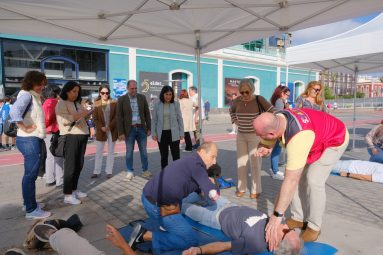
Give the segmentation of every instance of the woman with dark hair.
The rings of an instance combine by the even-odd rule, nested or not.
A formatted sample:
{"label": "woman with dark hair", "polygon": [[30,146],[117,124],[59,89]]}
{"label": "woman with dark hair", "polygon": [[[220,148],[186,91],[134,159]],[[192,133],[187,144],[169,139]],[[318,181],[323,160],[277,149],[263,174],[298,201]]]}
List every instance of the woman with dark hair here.
{"label": "woman with dark hair", "polygon": [[96,178],[100,175],[101,171],[102,162],[103,156],[103,152],[106,141],[108,145],[108,154],[106,163],[106,167],[105,171],[107,175],[106,178],[111,178],[114,162],[114,151],[115,143],[118,137],[118,134],[116,126],[116,102],[110,98],[110,89],[108,85],[103,85],[99,87],[99,94],[95,102],[95,109],[93,115],[93,120],[96,127],[96,144],[95,167],[91,178]]}
{"label": "woman with dark hair", "polygon": [[44,111],[45,117],[46,137],[44,140],[47,150],[47,156],[45,164],[45,180],[47,186],[53,186],[60,187],[63,183],[63,158],[53,156],[49,149],[51,141],[53,134],[58,133],[59,129],[56,117],[55,108],[58,102],[58,97],[61,91],[61,89],[56,85],[48,85],[43,92],[43,96],[45,100],[42,107]]}
{"label": "woman with dark hair", "polygon": [[152,139],[158,142],[160,152],[161,156],[161,168],[164,169],[168,163],[169,145],[173,160],[174,161],[180,158],[180,153],[179,144],[181,139],[183,139],[184,131],[183,121],[179,102],[174,101],[174,92],[172,87],[166,85],[161,90],[159,98],[160,100],[155,103],[155,105],[152,116],[152,122],[151,126],[152,134]]}
{"label": "woman with dark hair", "polygon": [[[274,105],[275,109],[278,111],[289,108],[287,101],[290,95],[290,89],[286,86],[281,85],[277,86],[270,100],[271,104]],[[277,141],[275,145],[271,154],[271,169],[270,174],[273,179],[282,180],[284,179],[284,175],[283,172],[279,171],[278,165],[279,161],[279,156],[281,153],[281,147],[279,143],[279,141]]]}
{"label": "woman with dark hair", "polygon": [[42,210],[43,204],[37,203],[36,200],[36,191],[35,182],[37,178],[40,165],[43,139],[45,138],[46,134],[44,114],[41,102],[41,97],[42,91],[47,82],[46,76],[42,73],[37,71],[30,71],[25,74],[21,84],[21,91],[18,93],[17,100],[12,107],[10,111],[10,114],[12,121],[16,122],[18,128],[17,132],[16,143],[17,148],[22,154],[24,158],[24,175],[22,181],[22,192],[27,219],[39,219],[49,217],[52,213]]}
{"label": "woman with dark hair", "polygon": [[192,142],[190,134],[190,132],[194,132],[196,129],[195,123],[193,119],[193,100],[189,98],[189,97],[188,93],[186,89],[182,89],[180,93],[179,100],[180,107],[183,120],[184,130],[185,148],[184,152],[192,152],[193,148],[192,147]]}
{"label": "woman with dark hair", "polygon": [[87,194],[82,192],[77,189],[79,177],[84,163],[84,157],[87,144],[87,140],[89,135],[89,130],[85,118],[91,114],[93,110],[87,111],[81,104],[81,87],[76,81],[69,81],[64,85],[60,94],[60,99],[55,109],[60,132],[60,135],[66,137],[64,158],[64,183],[63,187],[64,197],[64,203],[76,205],[82,203],[79,199],[87,196]]}

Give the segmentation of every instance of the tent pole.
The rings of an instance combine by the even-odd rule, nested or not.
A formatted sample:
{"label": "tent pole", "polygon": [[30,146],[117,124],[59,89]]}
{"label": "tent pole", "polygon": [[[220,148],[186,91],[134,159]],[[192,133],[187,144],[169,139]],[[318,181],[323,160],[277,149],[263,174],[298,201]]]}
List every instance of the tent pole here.
{"label": "tent pole", "polygon": [[356,149],[355,148],[355,141],[356,135],[355,130],[356,112],[356,102],[357,88],[358,72],[358,66],[355,66],[354,75],[354,91],[353,108],[353,137],[352,150]]}
{"label": "tent pole", "polygon": [[202,94],[201,78],[200,67],[200,56],[201,52],[200,39],[200,32],[198,29],[196,32],[195,30],[196,40],[196,52],[197,72],[197,81],[198,93],[199,119],[199,128],[198,126],[200,133],[200,144],[204,143],[203,142],[202,123],[202,105],[200,105],[204,102],[201,102]]}

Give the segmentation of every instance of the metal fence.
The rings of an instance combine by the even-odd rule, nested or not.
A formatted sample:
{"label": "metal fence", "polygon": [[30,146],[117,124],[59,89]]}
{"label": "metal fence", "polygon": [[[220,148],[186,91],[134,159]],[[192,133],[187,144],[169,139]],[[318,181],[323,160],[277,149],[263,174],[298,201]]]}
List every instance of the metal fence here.
{"label": "metal fence", "polygon": [[[383,110],[383,97],[377,97],[375,98],[357,98],[355,102],[356,104],[356,108],[367,108],[379,110]],[[333,106],[335,101],[337,104],[338,109],[349,109],[354,107],[354,101],[353,99],[349,99],[337,98],[338,99],[328,100],[325,101],[326,105],[330,102]]]}

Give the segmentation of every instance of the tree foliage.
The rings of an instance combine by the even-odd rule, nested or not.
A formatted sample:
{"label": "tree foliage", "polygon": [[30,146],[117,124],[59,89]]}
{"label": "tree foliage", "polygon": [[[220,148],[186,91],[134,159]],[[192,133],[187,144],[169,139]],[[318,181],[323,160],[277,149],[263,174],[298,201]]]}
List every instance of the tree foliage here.
{"label": "tree foliage", "polygon": [[329,99],[333,99],[335,98],[335,94],[334,96],[332,89],[328,86],[325,86],[325,90],[324,92],[325,96],[324,94],[326,100]]}

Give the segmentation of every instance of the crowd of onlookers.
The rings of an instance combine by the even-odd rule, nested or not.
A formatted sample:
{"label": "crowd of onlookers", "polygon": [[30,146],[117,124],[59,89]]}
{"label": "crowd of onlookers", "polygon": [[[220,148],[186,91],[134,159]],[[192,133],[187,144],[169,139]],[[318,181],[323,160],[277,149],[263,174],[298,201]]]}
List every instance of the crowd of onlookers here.
{"label": "crowd of onlookers", "polygon": [[10,137],[3,133],[3,125],[9,115],[10,109],[12,105],[12,99],[10,96],[6,96],[2,99],[0,99],[0,114],[1,118],[0,129],[0,152],[3,151],[15,150],[16,148],[15,143],[15,139],[14,137]]}
{"label": "crowd of onlookers", "polygon": [[[115,143],[119,140],[125,142],[126,150],[125,160],[127,173],[126,180],[131,181],[137,173],[133,166],[133,154],[136,141],[138,146],[141,162],[141,177],[152,178],[145,186],[142,196],[144,207],[150,217],[157,218],[180,213],[178,206],[181,200],[194,191],[201,189],[215,202],[219,196],[215,187],[209,180],[205,170],[216,163],[218,147],[213,143],[200,144],[200,127],[203,121],[208,119],[211,104],[199,97],[197,88],[182,89],[178,96],[171,86],[163,86],[158,98],[150,109],[145,96],[139,93],[135,79],[127,82],[127,93],[116,100],[112,100],[110,87],[106,85],[100,86],[96,100],[83,99],[81,85],[74,81],[68,81],[62,88],[48,84],[46,76],[39,71],[28,71],[21,83],[21,88],[12,106],[10,97],[6,97],[0,102],[3,124],[8,115],[18,126],[16,139],[3,136],[1,148],[12,148],[15,144],[24,157],[24,173],[22,181],[23,208],[28,219],[39,219],[49,217],[52,213],[43,210],[44,204],[37,202],[35,182],[38,175],[45,175],[46,186],[55,186],[63,189],[64,203],[78,205],[87,194],[78,187],[79,178],[84,164],[85,152],[89,139],[95,142],[96,148],[94,170],[90,178],[101,178],[104,147],[108,145],[105,169],[106,178],[113,177]],[[271,163],[270,175],[273,179],[284,180],[282,187],[287,193],[280,193],[272,216],[263,228],[270,251],[279,245],[275,233],[280,232],[280,220],[291,201],[292,218],[286,220],[286,228],[300,228],[303,241],[314,241],[319,237],[325,201],[324,186],[331,171],[348,145],[349,135],[344,123],[329,114],[324,102],[322,83],[315,81],[309,82],[304,92],[297,99],[293,110],[288,103],[290,92],[288,87],[280,85],[276,87],[269,101],[262,96],[254,94],[255,88],[251,79],[242,79],[238,87],[238,97],[233,96],[230,105],[230,116],[236,135],[237,172],[238,178],[236,197],[243,197],[249,189],[251,199],[258,199],[262,194],[261,173],[262,157],[270,155]],[[382,163],[383,125],[381,124],[367,134],[366,140],[369,145],[370,161]],[[158,143],[161,160],[161,172],[154,176],[149,167],[147,147],[147,136]],[[362,176],[350,170],[345,176],[373,181],[378,180],[376,172]],[[285,174],[279,170],[279,159],[282,152],[282,144],[288,155]],[[196,152],[180,160],[180,143],[183,139],[185,143],[184,152]],[[175,163],[168,163],[169,149]],[[247,181],[249,167],[251,175],[250,189]],[[295,193],[296,189],[308,189],[304,192]],[[171,211],[163,215],[162,208]],[[184,185],[172,186],[174,182]],[[195,136],[193,145],[191,132]],[[303,211],[309,216],[306,220]],[[309,205],[307,210],[302,204]],[[153,232],[153,238],[159,234]],[[207,248],[203,246],[196,249]]]}

